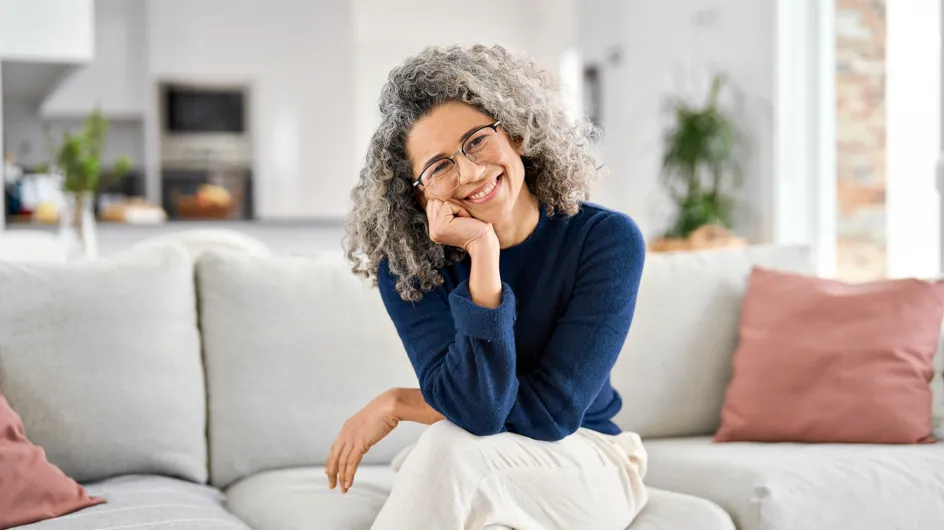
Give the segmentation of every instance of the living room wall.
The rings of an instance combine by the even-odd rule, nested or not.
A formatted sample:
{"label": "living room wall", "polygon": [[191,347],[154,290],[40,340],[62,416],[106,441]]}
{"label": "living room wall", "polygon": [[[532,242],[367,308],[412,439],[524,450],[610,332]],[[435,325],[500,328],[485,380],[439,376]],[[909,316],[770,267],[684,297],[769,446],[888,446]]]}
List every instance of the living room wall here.
{"label": "living room wall", "polygon": [[668,0],[656,2],[610,0],[580,3],[579,41],[585,57],[601,65],[603,84],[603,115],[606,137],[601,151],[611,173],[599,187],[600,202],[632,214],[648,236],[653,237],[665,229],[673,210],[659,184],[664,98],[677,93],[703,98],[713,72],[726,72],[742,99],[740,118],[750,151],[743,164],[745,183],[738,196],[740,203],[735,230],[758,243],[772,240],[774,90],[777,0]]}

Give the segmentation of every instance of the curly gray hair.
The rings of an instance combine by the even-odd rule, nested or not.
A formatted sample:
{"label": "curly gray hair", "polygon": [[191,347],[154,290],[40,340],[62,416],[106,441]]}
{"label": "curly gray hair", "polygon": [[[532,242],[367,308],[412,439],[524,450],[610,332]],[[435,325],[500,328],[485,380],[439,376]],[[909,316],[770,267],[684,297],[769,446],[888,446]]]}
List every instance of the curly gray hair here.
{"label": "curly gray hair", "polygon": [[352,208],[346,223],[346,253],[355,273],[376,280],[378,265],[383,258],[387,258],[390,271],[398,276],[396,288],[402,299],[414,301],[443,282],[440,269],[464,258],[464,250],[433,243],[429,237],[425,212],[414,195],[412,169],[405,150],[406,138],[414,123],[442,103],[453,101],[463,102],[502,122],[502,127],[513,141],[520,142],[528,189],[541,201],[549,215],[574,215],[588,195],[590,182],[597,172],[591,146],[596,130],[584,123],[575,123],[567,116],[552,77],[527,56],[512,53],[500,46],[476,45],[468,48],[456,46],[427,48],[392,70],[380,96],[381,123],[371,139],[359,181],[351,192]]}

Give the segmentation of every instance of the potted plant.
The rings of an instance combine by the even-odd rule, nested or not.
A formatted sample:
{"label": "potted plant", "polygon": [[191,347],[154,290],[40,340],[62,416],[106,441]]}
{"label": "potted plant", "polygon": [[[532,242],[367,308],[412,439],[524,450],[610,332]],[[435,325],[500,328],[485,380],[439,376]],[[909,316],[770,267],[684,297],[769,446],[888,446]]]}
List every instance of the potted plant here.
{"label": "potted plant", "polygon": [[83,130],[75,133],[66,130],[59,145],[51,144],[51,172],[61,175],[64,194],[64,203],[60,213],[60,235],[68,246],[73,258],[93,258],[97,256],[97,243],[94,204],[97,191],[122,179],[130,169],[130,160],[124,156],[119,158],[110,172],[103,175],[101,155],[106,144],[109,123],[99,109],[95,109],[85,120]]}
{"label": "potted plant", "polygon": [[[692,248],[692,238],[698,240],[723,238],[730,233],[735,202],[729,193],[733,187],[740,184],[740,173],[738,150],[740,139],[735,120],[719,104],[719,96],[723,83],[723,76],[715,75],[706,101],[699,105],[693,105],[679,98],[670,99],[671,123],[665,133],[661,177],[662,183],[675,205],[675,214],[672,224],[663,237],[655,246],[663,249]],[[730,238],[732,242],[743,243],[739,238]],[[707,246],[703,242],[694,246]]]}

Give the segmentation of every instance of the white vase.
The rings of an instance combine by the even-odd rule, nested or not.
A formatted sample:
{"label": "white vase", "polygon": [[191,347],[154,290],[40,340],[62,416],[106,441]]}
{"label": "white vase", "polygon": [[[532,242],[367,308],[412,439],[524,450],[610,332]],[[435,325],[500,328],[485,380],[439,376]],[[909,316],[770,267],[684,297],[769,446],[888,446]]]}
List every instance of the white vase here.
{"label": "white vase", "polygon": [[94,193],[90,191],[83,192],[65,192],[64,203],[60,215],[59,235],[70,260],[83,260],[94,259],[98,257],[97,228],[94,213]]}

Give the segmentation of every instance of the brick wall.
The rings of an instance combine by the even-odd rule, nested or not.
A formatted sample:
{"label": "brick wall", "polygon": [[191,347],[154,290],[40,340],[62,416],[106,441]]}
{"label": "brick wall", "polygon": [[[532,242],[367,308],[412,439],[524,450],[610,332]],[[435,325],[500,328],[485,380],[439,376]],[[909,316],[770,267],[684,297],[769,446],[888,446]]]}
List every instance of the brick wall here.
{"label": "brick wall", "polygon": [[838,263],[837,274],[842,280],[865,281],[884,277],[886,273],[885,144],[885,92],[886,0],[836,0],[836,92],[837,104],[836,127]]}

